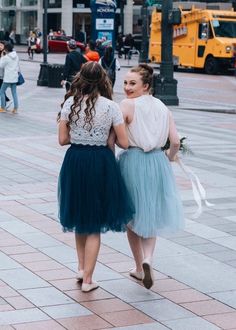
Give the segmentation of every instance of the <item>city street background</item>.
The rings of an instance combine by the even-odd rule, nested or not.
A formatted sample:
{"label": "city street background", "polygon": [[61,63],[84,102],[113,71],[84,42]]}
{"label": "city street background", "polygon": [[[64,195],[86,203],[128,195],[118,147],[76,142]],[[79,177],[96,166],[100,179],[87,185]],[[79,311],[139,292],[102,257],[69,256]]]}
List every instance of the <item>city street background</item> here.
{"label": "city street background", "polygon": [[[82,293],[80,286],[76,281],[77,265],[73,233],[63,233],[57,219],[57,178],[66,148],[58,145],[56,117],[66,91],[62,88],[37,87],[37,81],[43,54],[35,55],[34,60],[29,60],[22,47],[19,52],[21,70],[26,80],[25,84],[18,87],[19,101],[19,114],[13,116],[10,112],[0,113],[0,330],[31,330],[48,329],[54,330],[67,329],[71,330],[96,329],[155,330],[173,329],[178,330],[197,330],[236,329],[236,120],[236,80],[234,74],[209,76],[204,74],[183,71],[174,73],[178,83],[178,95],[180,102],[179,107],[171,107],[180,135],[188,137],[187,141],[194,154],[184,157],[184,161],[199,177],[207,192],[207,200],[215,205],[210,208],[204,207],[204,211],[198,219],[193,219],[192,215],[196,209],[189,180],[177,165],[173,165],[184,205],[186,228],[179,233],[158,238],[155,254],[154,263],[156,281],[151,290],[145,289],[141,283],[129,277],[128,273],[134,264],[125,234],[109,233],[102,235],[102,245],[94,277],[100,283],[100,288],[90,293]],[[130,61],[121,59],[122,69],[118,72],[114,92],[114,100],[118,102],[124,97],[122,88],[124,76],[130,65],[137,64],[137,56]],[[65,54],[48,54],[48,63],[64,63]]]}

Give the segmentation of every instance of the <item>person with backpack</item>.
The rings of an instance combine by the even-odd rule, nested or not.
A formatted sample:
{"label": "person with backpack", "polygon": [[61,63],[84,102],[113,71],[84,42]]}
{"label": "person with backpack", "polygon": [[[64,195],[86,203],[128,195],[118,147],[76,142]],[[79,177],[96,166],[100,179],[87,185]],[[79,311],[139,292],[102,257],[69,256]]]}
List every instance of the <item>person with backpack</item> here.
{"label": "person with backpack", "polygon": [[81,53],[76,50],[77,46],[76,42],[74,39],[70,39],[72,40],[68,41],[67,46],[69,52],[66,57],[65,62],[63,73],[63,80],[61,81],[61,85],[66,87],[66,91],[69,91],[71,83],[75,75],[80,71],[82,64],[88,62],[85,58]]}
{"label": "person with backpack", "polygon": [[106,72],[112,84],[112,86],[114,86],[116,78],[116,70],[120,70],[120,64],[117,58],[114,57],[114,52],[112,47],[110,46],[109,46],[105,48],[104,53],[104,54],[99,61],[99,63],[103,68]]}

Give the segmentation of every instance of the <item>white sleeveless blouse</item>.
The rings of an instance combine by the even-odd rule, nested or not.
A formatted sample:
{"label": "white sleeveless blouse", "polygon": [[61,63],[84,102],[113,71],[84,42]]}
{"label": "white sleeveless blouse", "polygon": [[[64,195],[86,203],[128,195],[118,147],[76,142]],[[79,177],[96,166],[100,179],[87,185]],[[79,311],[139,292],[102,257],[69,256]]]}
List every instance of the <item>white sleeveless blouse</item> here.
{"label": "white sleeveless blouse", "polygon": [[138,147],[142,149],[146,152],[155,149],[163,147],[166,143],[169,133],[169,111],[167,107],[158,99],[150,95],[144,95],[134,99],[134,114],[132,122],[127,126],[127,130],[129,142],[129,146]]}

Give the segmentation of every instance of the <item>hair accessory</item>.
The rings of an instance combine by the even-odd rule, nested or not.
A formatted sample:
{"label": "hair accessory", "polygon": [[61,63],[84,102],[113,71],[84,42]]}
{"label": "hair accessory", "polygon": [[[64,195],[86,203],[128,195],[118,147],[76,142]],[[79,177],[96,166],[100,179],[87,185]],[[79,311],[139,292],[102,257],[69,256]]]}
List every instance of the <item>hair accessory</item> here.
{"label": "hair accessory", "polygon": [[85,77],[80,73],[80,76],[79,77],[85,81],[91,83],[95,83],[99,82],[101,78],[97,79],[89,79]]}

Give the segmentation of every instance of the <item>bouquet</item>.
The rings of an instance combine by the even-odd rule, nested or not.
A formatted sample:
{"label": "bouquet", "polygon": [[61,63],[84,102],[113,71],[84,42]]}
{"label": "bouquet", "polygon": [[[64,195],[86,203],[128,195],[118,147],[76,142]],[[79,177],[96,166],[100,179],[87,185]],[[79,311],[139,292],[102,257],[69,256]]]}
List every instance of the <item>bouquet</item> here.
{"label": "bouquet", "polygon": [[[185,136],[181,138],[180,139],[180,146],[179,150],[180,150],[182,154],[187,154],[192,155],[193,153],[191,149],[188,145],[188,144],[185,143],[185,140],[188,138]],[[160,148],[164,151],[164,150],[168,150],[170,147],[170,142],[169,138],[168,138],[164,147]]]}

